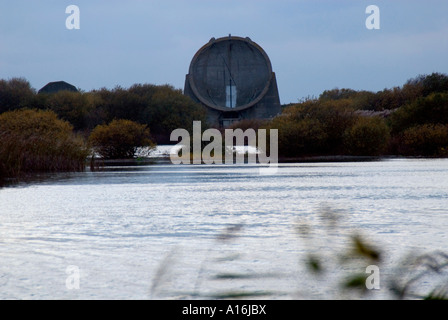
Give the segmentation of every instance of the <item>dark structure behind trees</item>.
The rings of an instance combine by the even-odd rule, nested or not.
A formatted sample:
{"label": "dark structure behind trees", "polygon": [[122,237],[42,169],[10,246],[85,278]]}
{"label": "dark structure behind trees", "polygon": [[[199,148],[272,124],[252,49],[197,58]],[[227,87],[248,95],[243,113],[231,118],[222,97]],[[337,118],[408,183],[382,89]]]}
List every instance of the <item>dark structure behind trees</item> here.
{"label": "dark structure behind trees", "polygon": [[208,124],[212,126],[226,127],[237,121],[248,119],[270,119],[281,113],[281,108],[275,73],[272,70],[271,62],[263,49],[249,38],[230,36],[217,39],[213,38],[196,53],[191,62],[189,72],[186,76],[184,94],[190,97],[196,102],[200,103],[207,108],[208,118]]}
{"label": "dark structure behind trees", "polygon": [[57,81],[55,82],[50,82],[39,90],[38,93],[55,93],[61,91],[65,91],[78,92],[77,88],[74,86],[64,81]]}

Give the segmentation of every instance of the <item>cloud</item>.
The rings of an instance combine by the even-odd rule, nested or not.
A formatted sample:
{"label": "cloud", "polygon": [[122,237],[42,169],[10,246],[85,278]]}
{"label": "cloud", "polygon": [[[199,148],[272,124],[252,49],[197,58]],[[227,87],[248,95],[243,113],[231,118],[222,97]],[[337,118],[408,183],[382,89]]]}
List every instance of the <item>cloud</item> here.
{"label": "cloud", "polygon": [[381,30],[370,31],[365,28],[365,7],[372,3],[365,1],[302,0],[298,1],[245,0],[213,1],[207,0],[125,1],[76,1],[81,11],[81,30],[69,30],[65,29],[65,4],[58,1],[45,1],[33,2],[19,0],[0,3],[0,38],[0,78],[23,76],[38,88],[52,80],[71,79],[75,85],[87,90],[118,85],[127,86],[137,83],[171,84],[182,89],[191,59],[198,49],[210,39],[228,35],[248,36],[263,47],[269,56],[276,73],[282,102],[287,103],[308,95],[317,95],[324,90],[336,87],[350,87],[354,89],[379,90],[385,87],[401,85],[409,78],[421,73],[448,72],[446,57],[448,53],[446,37],[448,26],[445,15],[448,3],[431,1],[374,1],[381,8]]}

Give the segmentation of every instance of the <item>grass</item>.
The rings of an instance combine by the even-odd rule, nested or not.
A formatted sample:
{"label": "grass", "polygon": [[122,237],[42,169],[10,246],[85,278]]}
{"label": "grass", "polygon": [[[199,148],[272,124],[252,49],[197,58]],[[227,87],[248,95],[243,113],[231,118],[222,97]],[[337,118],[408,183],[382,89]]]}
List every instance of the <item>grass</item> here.
{"label": "grass", "polygon": [[[342,240],[343,246],[333,246],[332,237],[340,237],[341,220],[340,213],[330,208],[324,208],[320,213],[321,230],[326,230],[327,235],[313,233],[313,226],[298,223],[296,230],[298,239],[305,242],[309,253],[297,258],[298,264],[305,268],[305,276],[312,282],[307,281],[308,288],[301,288],[302,281],[298,281],[297,292],[309,292],[311,297],[315,296],[312,287],[317,288],[321,285],[332,285],[330,297],[325,295],[321,299],[369,299],[377,297],[374,292],[378,290],[369,290],[366,285],[370,274],[365,272],[367,266],[376,265],[381,272],[381,290],[388,293],[391,300],[448,300],[448,254],[439,251],[422,254],[412,252],[390,272],[390,266],[384,265],[388,253],[382,248],[377,246],[370,239],[354,229]],[[238,271],[238,259],[242,256],[238,255],[210,261],[211,251],[221,252],[226,244],[235,243],[240,236],[244,236],[244,225],[230,225],[217,235],[213,244],[205,255],[197,274],[192,292],[177,292],[176,295],[188,299],[232,299],[281,298],[290,294],[268,288],[253,290],[251,284],[255,281],[268,279],[274,282],[284,275],[270,272]],[[151,296],[157,296],[162,292],[161,287],[166,284],[171,285],[170,281],[175,281],[170,273],[176,266],[176,253],[172,252],[161,264],[155,277],[151,289]],[[297,273],[297,280],[303,279],[304,274]],[[326,243],[323,251],[322,242]]]}

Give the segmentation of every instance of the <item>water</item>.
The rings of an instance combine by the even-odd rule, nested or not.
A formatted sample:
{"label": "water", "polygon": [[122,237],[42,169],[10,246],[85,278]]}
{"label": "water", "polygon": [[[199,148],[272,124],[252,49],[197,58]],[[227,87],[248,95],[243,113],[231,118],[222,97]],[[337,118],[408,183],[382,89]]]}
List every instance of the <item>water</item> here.
{"label": "water", "polygon": [[[106,168],[102,171],[58,174],[28,183],[0,189],[0,299],[203,299],[228,297],[232,294],[246,294],[250,298],[259,297],[264,299],[353,298],[351,294],[340,290],[339,284],[349,272],[364,273],[368,263],[357,261],[341,262],[339,258],[348,250],[351,236],[357,233],[384,253],[379,264],[381,287],[360,298],[389,298],[388,282],[396,273],[403,274],[403,257],[410,253],[416,254],[448,249],[448,160],[411,160],[401,159],[367,162],[281,164],[276,175],[259,175],[258,167],[249,165],[231,166],[182,166],[163,164]],[[320,277],[311,274],[303,262],[309,253],[317,254],[324,258],[326,272]],[[433,287],[440,280],[438,276],[423,280],[422,286]],[[335,227],[328,227],[334,217],[338,217]],[[73,273],[68,266],[74,266],[79,273]]]}

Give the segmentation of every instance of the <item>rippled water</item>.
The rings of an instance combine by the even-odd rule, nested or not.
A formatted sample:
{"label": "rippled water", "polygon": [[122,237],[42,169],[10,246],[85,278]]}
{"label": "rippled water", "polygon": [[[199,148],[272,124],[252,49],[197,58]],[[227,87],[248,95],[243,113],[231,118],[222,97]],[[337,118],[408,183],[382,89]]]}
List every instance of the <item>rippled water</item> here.
{"label": "rippled water", "polygon": [[[409,160],[401,159],[369,162],[358,162],[282,164],[275,175],[260,175],[257,167],[247,165],[233,166],[182,166],[163,164],[106,168],[102,171],[54,175],[43,180],[0,189],[0,299],[170,299],[224,297],[228,294],[242,293],[267,299],[314,298],[333,298],[346,297],[337,287],[347,270],[365,274],[365,263],[355,270],[335,258],[350,247],[350,236],[357,232],[384,252],[381,267],[381,288],[369,296],[375,298],[388,298],[387,282],[406,254],[448,249],[448,160]],[[326,275],[322,279],[312,275],[304,266],[304,259],[310,252],[324,257]],[[79,269],[79,288],[70,289],[65,281],[72,275],[67,269],[69,265]],[[334,216],[338,217],[336,228],[328,228],[329,224]]]}

